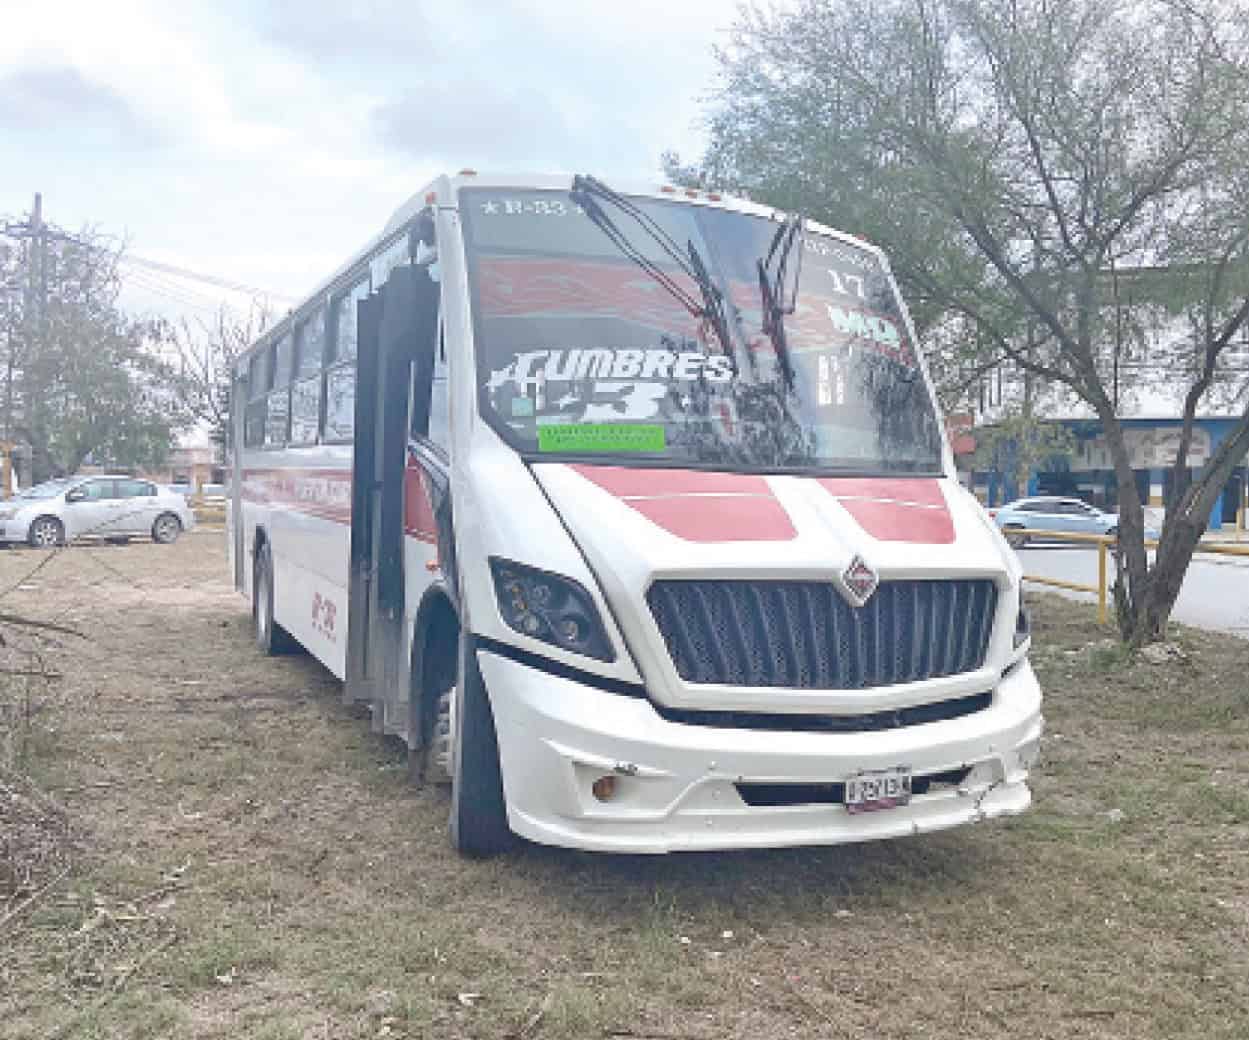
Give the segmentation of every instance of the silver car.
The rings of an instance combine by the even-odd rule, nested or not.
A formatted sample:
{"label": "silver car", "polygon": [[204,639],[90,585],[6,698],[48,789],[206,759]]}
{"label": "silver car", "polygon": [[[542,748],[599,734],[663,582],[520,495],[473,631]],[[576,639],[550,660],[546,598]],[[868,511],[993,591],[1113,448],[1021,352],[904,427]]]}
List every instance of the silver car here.
{"label": "silver car", "polygon": [[[1114,537],[1118,535],[1119,519],[1116,514],[1102,511],[1076,498],[1034,497],[1007,503],[991,514],[1010,545],[1017,548],[1032,540],[1044,540],[1045,534],[1050,532],[1100,535]],[[1147,521],[1145,528],[1145,538],[1157,540],[1159,532]]]}
{"label": "silver car", "polygon": [[183,497],[146,480],[127,476],[102,475],[58,479],[34,486],[0,503],[0,542],[25,542],[36,547],[49,548],[86,536],[97,536],[113,540],[123,540],[136,536],[149,536],[158,543],[170,543],[195,525],[194,514]]}

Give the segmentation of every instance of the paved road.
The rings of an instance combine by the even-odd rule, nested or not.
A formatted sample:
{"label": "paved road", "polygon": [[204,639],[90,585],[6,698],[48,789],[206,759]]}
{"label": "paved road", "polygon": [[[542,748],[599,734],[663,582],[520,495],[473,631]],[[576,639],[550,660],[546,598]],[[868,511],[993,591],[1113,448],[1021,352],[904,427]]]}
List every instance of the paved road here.
{"label": "paved road", "polygon": [[[1174,620],[1194,626],[1231,632],[1249,638],[1249,557],[1219,557],[1205,556],[1195,558],[1189,569],[1173,614]],[[1097,551],[1091,547],[1047,545],[1023,548],[1018,552],[1026,574],[1097,584]],[[1049,588],[1045,590],[1081,599],[1095,600],[1095,596]],[[1109,565],[1110,582],[1114,577],[1113,557]]]}

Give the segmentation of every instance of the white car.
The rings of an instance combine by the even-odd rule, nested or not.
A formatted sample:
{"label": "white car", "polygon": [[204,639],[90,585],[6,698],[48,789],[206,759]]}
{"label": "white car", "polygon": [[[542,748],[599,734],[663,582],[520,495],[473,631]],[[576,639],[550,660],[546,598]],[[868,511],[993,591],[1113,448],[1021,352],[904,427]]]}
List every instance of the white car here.
{"label": "white car", "polygon": [[146,480],[127,476],[100,475],[57,479],[34,486],[0,504],[0,542],[25,542],[35,547],[50,548],[84,536],[121,540],[136,536],[149,536],[158,543],[172,543],[184,531],[195,527],[194,514],[183,497]]}

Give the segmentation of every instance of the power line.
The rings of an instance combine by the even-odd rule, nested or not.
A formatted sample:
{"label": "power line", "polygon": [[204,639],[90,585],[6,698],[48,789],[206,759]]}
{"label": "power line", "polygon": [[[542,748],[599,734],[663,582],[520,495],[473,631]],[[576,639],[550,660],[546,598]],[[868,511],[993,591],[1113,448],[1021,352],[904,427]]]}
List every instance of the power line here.
{"label": "power line", "polygon": [[[175,265],[123,252],[119,257],[119,262],[210,285],[255,297],[259,296],[291,303],[299,302],[297,297],[260,288],[235,281],[220,276],[206,274]],[[17,238],[35,237],[40,234],[70,242],[91,249],[93,244],[73,235],[41,223],[36,216],[24,224],[6,224],[2,232]]]}
{"label": "power line", "polygon": [[206,312],[216,313],[224,307],[231,310],[237,309],[222,301],[214,301],[191,291],[177,288],[167,283],[152,281],[132,274],[126,281],[134,289],[152,294],[177,304]]}
{"label": "power line", "polygon": [[193,271],[174,265],[156,261],[130,254],[124,252],[120,259],[123,264],[129,264],[216,286],[221,288],[254,296],[265,296],[275,299],[296,302],[295,297],[258,288],[217,276]]}
{"label": "power line", "polygon": [[183,281],[140,269],[123,276],[123,280],[131,284],[153,286],[171,293],[217,306],[223,302],[223,296],[199,289],[187,284]]}

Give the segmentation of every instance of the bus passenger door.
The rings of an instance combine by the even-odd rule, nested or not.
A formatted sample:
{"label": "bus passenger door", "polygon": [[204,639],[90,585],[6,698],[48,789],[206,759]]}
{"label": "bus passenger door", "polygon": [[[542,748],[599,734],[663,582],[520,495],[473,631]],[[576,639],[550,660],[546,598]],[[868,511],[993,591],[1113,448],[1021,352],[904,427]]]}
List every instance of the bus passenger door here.
{"label": "bus passenger door", "polygon": [[404,514],[412,374],[432,369],[438,317],[439,287],[424,268],[405,265],[394,268],[380,290],[359,304],[355,440],[353,459],[351,548],[345,697],[374,704],[374,728],[399,733],[406,727],[407,667],[405,617]]}

